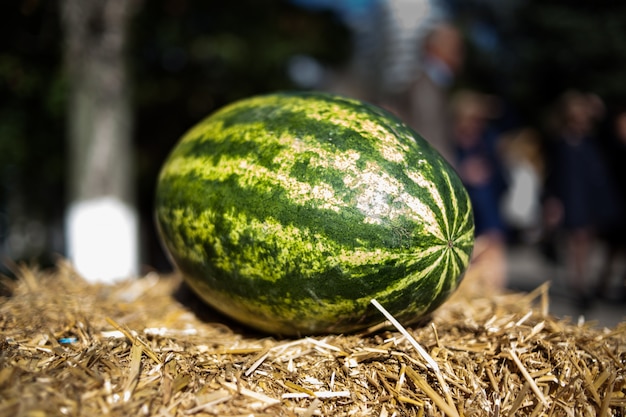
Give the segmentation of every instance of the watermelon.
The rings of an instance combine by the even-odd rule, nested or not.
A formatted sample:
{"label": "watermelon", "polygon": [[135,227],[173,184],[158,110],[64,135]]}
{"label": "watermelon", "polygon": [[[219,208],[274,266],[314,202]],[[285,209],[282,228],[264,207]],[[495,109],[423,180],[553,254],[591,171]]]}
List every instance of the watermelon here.
{"label": "watermelon", "polygon": [[159,174],[155,201],[156,221],[163,246],[189,286],[210,306],[238,321],[261,331],[284,336],[352,332],[383,322],[384,318],[369,302],[374,298],[405,326],[414,323],[443,303],[459,283],[470,259],[474,237],[473,214],[468,194],[452,167],[419,135],[389,113],[377,107],[352,99],[320,92],[287,92],[247,98],[222,108],[189,130],[171,152]]}

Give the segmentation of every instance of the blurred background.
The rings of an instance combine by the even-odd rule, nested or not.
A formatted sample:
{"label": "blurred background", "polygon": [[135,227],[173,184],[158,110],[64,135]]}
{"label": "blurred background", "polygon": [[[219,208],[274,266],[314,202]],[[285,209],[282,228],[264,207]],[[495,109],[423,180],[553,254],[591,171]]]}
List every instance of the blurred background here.
{"label": "blurred background", "polygon": [[563,290],[582,308],[597,296],[622,302],[626,280],[624,208],[626,153],[626,5],[615,1],[555,0],[241,0],[234,2],[187,0],[17,0],[0,4],[0,255],[6,275],[12,262],[22,261],[46,267],[71,254],[71,206],[99,195],[115,195],[131,213],[137,264],[129,272],[171,271],[154,229],[152,207],[156,176],[168,153],[186,130],[220,106],[244,97],[281,90],[327,90],[370,101],[397,114],[441,150],[465,181],[477,211],[477,255],[495,287],[530,287],[559,273]]}

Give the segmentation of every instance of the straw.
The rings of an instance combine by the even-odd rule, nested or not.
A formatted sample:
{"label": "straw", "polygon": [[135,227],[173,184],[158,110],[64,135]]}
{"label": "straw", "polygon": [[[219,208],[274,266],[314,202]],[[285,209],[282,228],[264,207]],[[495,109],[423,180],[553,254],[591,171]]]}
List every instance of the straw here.
{"label": "straw", "polygon": [[216,314],[186,289],[179,275],[155,275],[110,285],[94,285],[86,282],[67,264],[62,262],[48,271],[26,266],[15,267],[17,280],[4,279],[0,302],[0,416],[64,415],[81,417],[146,415],[167,417],[202,416],[510,416],[626,416],[626,322],[608,330],[585,320],[578,322],[550,315],[547,283],[528,293],[487,291],[470,269],[458,291],[419,326],[405,327],[376,300],[371,301],[387,322],[359,334],[310,336],[288,340],[253,332]]}

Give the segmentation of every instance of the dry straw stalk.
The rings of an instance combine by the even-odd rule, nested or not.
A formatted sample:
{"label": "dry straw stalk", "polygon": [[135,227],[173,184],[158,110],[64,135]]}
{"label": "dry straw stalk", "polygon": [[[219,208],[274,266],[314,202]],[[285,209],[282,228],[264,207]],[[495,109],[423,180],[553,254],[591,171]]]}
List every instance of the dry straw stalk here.
{"label": "dry straw stalk", "polygon": [[399,323],[359,334],[280,339],[252,333],[211,312],[191,294],[176,276],[150,275],[113,286],[88,285],[68,266],[62,263],[52,272],[20,267],[17,281],[5,280],[5,296],[0,299],[0,416],[235,416],[584,416],[626,416],[626,324],[607,329],[550,317],[547,284],[530,293],[485,293],[469,273],[460,290],[421,327],[403,328]]}

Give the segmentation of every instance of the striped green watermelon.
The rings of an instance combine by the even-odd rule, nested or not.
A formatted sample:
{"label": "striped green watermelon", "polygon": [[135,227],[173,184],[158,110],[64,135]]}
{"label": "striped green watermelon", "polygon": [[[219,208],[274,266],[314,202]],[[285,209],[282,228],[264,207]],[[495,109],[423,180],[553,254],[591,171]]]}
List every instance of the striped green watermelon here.
{"label": "striped green watermelon", "polygon": [[401,322],[410,325],[441,304],[457,286],[469,261],[474,239],[473,215],[468,195],[453,169],[427,142],[392,115],[379,108],[355,100],[322,93],[282,93],[249,98],[227,106],[196,125],[180,141],[162,167],[156,191],[156,219],[163,244],[188,284],[212,307],[245,324],[273,334],[292,335],[352,332],[381,322],[385,319],[369,302],[374,297]]}

